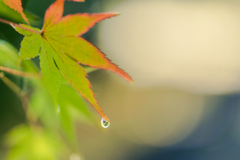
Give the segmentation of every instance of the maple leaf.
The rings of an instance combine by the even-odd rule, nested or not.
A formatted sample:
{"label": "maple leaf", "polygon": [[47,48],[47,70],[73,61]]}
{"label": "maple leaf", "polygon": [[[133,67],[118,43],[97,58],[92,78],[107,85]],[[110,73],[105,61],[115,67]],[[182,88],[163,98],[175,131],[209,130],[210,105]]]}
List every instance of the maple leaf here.
{"label": "maple leaf", "polygon": [[68,15],[62,18],[64,4],[64,0],[56,0],[47,10],[45,14],[44,23],[42,30],[26,25],[14,26],[17,31],[25,36],[21,44],[19,56],[20,59],[30,59],[40,54],[40,65],[43,77],[46,84],[54,99],[56,99],[62,75],[71,83],[76,90],[80,92],[82,96],[86,98],[95,108],[106,121],[110,121],[109,120],[100,107],[96,100],[93,92],[92,92],[90,83],[86,77],[87,75],[84,69],[79,63],[96,68],[100,68],[113,71],[132,83],[131,77],[108,59],[105,56],[99,49],[81,37],[80,36],[87,32],[92,27],[97,23],[107,18],[115,17],[118,14],[112,13],[88,14],[89,13]]}
{"label": "maple leaf", "polygon": [[4,3],[11,8],[18,12],[27,23],[29,23],[27,18],[25,14],[24,15],[23,10],[21,0],[3,0]]}
{"label": "maple leaf", "polygon": [[[27,23],[29,24],[29,22],[26,16],[23,12],[23,10],[21,0],[2,0],[4,3],[6,5],[18,12]],[[85,1],[83,0],[68,0],[68,1],[83,2]]]}

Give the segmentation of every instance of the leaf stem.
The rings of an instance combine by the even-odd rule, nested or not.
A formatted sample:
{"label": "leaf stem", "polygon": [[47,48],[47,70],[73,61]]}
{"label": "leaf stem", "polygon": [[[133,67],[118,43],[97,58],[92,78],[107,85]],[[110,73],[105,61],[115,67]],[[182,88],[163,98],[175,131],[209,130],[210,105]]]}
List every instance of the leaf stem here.
{"label": "leaf stem", "polygon": [[25,30],[38,34],[42,34],[41,33],[40,31],[33,30],[29,28],[23,26],[10,21],[0,18],[0,22],[7,24],[12,26],[13,28],[18,27]]}
{"label": "leaf stem", "polygon": [[1,66],[0,65],[0,70],[13,74],[19,76],[29,78],[39,78],[39,75],[37,74],[28,73],[16,70],[15,70]]}
{"label": "leaf stem", "polygon": [[21,94],[20,93],[21,89],[19,87],[6,77],[5,76],[3,72],[0,72],[0,79],[10,88],[18,95],[20,96]]}

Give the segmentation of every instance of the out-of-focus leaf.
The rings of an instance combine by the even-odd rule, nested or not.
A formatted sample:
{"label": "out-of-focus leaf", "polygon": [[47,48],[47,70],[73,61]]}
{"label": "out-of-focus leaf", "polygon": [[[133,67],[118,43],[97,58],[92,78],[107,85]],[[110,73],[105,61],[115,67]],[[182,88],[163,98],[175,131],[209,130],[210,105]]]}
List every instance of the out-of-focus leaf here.
{"label": "out-of-focus leaf", "polygon": [[61,131],[63,131],[71,144],[71,145],[76,146],[76,140],[77,142],[76,135],[74,125],[74,121],[78,120],[80,122],[88,124],[92,124],[97,121],[95,121],[94,117],[88,109],[86,104],[83,101],[83,100],[78,92],[63,78],[60,79],[64,79],[67,83],[62,83],[59,89],[57,100],[58,99],[59,108],[56,110],[54,106],[54,103],[51,97],[42,85],[37,82],[34,83],[38,86],[33,94],[30,99],[30,106],[33,111],[41,120],[46,127],[49,128],[53,129],[53,128],[57,129],[57,128],[61,127]]}
{"label": "out-of-focus leaf", "polygon": [[[31,24],[37,24],[35,21],[40,21],[43,20],[39,17],[35,15],[34,14],[27,11],[24,11],[24,13],[29,20]],[[34,22],[35,23],[33,23],[33,22]]]}
{"label": "out-of-focus leaf", "polygon": [[[71,86],[67,84],[62,84],[59,89],[58,97],[58,101],[60,106],[60,118],[61,124],[66,135],[72,144],[74,146],[78,145],[76,143],[77,140],[75,130],[73,124],[74,126],[74,120],[76,120],[75,115],[79,116],[82,122],[90,124],[95,122],[93,116],[84,103],[82,98],[81,98],[79,93]],[[73,110],[77,113],[72,112]]]}
{"label": "out-of-focus leaf", "polygon": [[9,160],[57,160],[62,153],[59,151],[65,148],[64,146],[59,139],[59,136],[55,134],[54,136],[49,132],[45,131],[40,128],[36,127],[32,127],[30,128],[27,126],[23,125],[15,128],[11,131],[9,133],[7,136],[6,144],[11,148],[8,152],[6,159]]}
{"label": "out-of-focus leaf", "polygon": [[59,97],[58,99],[60,103],[61,106],[63,106],[69,110],[70,113],[73,109],[77,114],[77,115],[82,121],[83,122],[89,123],[94,123],[95,121],[94,117],[87,107],[87,106],[81,96],[73,87],[65,84],[61,85],[58,96]]}
{"label": "out-of-focus leaf", "polygon": [[0,41],[0,65],[3,66],[15,69],[17,68],[17,64],[16,62],[18,58],[17,53],[16,55],[17,51],[11,44],[10,44],[5,41],[1,40]]}
{"label": "out-of-focus leaf", "polygon": [[36,66],[32,61],[23,61],[22,66],[20,69],[17,65],[18,56],[17,53],[18,52],[12,45],[5,41],[0,39],[0,66],[6,67],[9,68],[16,70],[22,70],[22,71],[35,73],[38,72],[39,69]]}
{"label": "out-of-focus leaf", "polygon": [[33,82],[35,86],[37,85],[36,89],[30,98],[30,106],[35,115],[39,117],[44,126],[48,128],[57,129],[59,125],[58,118],[59,115],[57,115],[56,108],[54,107],[54,103],[50,95],[41,83],[37,80],[36,80]]}
{"label": "out-of-focus leaf", "polygon": [[76,148],[77,144],[77,141],[75,129],[73,121],[71,115],[70,115],[68,110],[67,110],[66,106],[61,106],[61,107],[60,111],[61,110],[59,114],[60,115],[59,119],[60,117],[60,122],[63,130],[68,140],[72,146]]}
{"label": "out-of-focus leaf", "polygon": [[7,142],[9,146],[20,145],[18,144],[24,143],[24,140],[28,138],[30,135],[29,127],[28,127],[24,125],[23,126],[19,126],[14,129],[10,132],[9,131]]}

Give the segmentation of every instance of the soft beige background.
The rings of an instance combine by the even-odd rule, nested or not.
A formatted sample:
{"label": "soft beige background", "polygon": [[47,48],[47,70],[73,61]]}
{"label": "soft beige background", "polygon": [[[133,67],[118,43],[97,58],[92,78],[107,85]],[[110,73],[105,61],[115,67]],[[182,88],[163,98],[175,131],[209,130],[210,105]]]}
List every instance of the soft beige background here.
{"label": "soft beige background", "polygon": [[240,79],[240,65],[239,61],[240,57],[240,29],[240,5],[232,2],[208,1],[184,1],[132,0],[117,3],[110,2],[105,11],[117,11],[121,13],[119,17],[110,19],[100,23],[99,36],[99,44],[101,49],[118,64],[128,71],[133,77],[135,81],[135,85],[144,86],[157,86],[167,85],[189,90],[196,92],[211,93],[223,93],[235,91],[240,89],[239,81]]}
{"label": "soft beige background", "polygon": [[147,146],[155,146],[162,147],[174,145],[184,140],[199,124],[206,114],[215,111],[212,104],[216,103],[217,96],[236,92],[240,90],[240,4],[233,1],[179,1],[137,0],[128,0],[124,1],[105,1],[105,7],[103,11],[120,12],[120,16],[100,22],[98,26],[97,46],[111,59],[133,77],[135,84],[129,84],[116,75],[105,71],[98,71],[90,75],[93,79],[93,89],[101,106],[111,121],[111,126],[107,129],[100,130],[79,124],[79,131],[78,131],[81,150],[86,159],[97,160],[119,160],[131,154],[136,153],[140,155],[147,152]]}

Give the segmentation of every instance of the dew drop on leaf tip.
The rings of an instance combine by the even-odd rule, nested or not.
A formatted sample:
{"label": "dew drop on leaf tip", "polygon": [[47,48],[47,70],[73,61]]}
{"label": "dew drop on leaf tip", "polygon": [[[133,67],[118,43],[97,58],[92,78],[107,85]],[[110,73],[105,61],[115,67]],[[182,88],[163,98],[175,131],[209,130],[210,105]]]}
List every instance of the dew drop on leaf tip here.
{"label": "dew drop on leaf tip", "polygon": [[110,122],[109,122],[102,118],[101,123],[102,127],[104,128],[108,128],[110,126]]}

